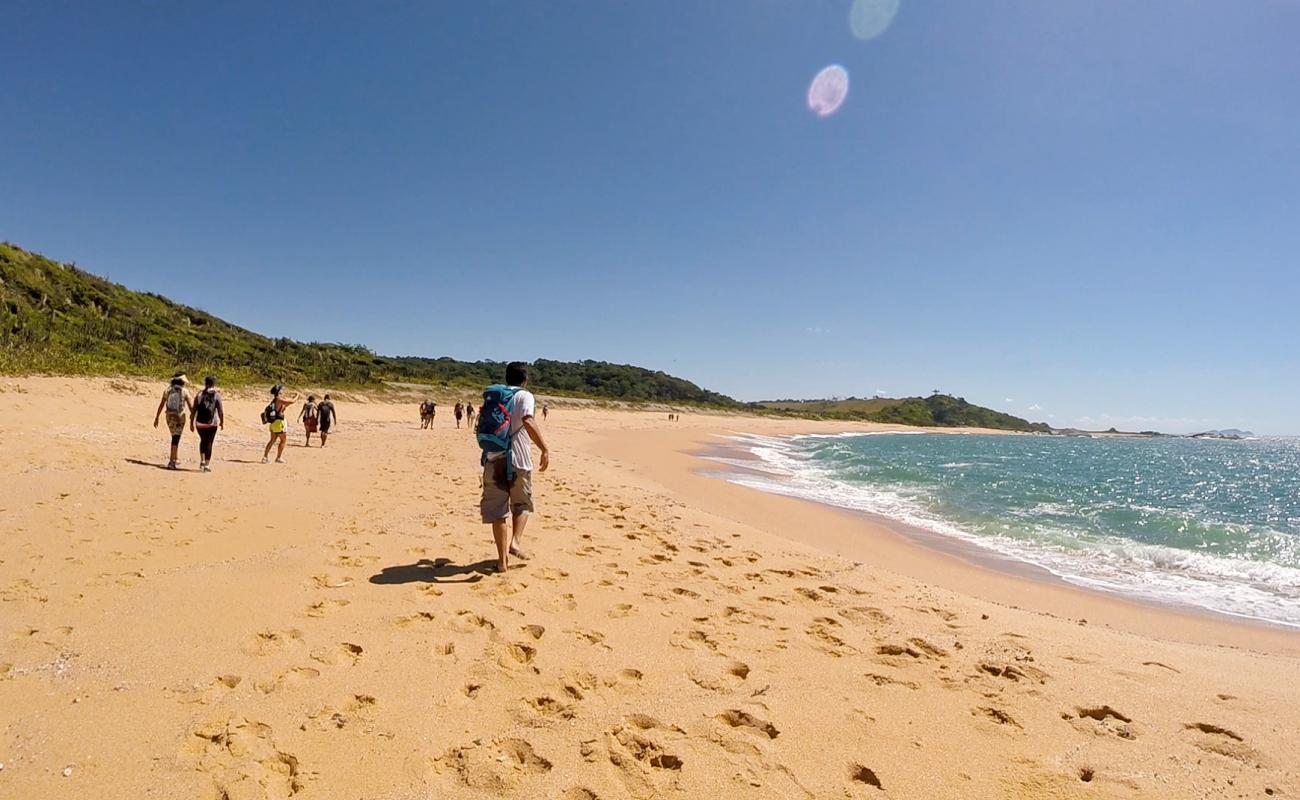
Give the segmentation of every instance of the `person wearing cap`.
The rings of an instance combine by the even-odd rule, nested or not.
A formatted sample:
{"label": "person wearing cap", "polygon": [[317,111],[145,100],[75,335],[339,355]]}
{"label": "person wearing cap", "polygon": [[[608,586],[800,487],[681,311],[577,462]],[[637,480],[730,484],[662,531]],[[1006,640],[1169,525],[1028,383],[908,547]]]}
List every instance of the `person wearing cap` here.
{"label": "person wearing cap", "polygon": [[211,472],[210,462],[212,457],[213,444],[219,428],[224,428],[224,413],[221,396],[216,388],[216,376],[208,375],[205,379],[205,389],[194,398],[192,406],[193,411],[190,424],[191,431],[196,431],[199,438],[200,472]]}
{"label": "person wearing cap", "polygon": [[185,427],[187,413],[192,413],[192,399],[186,387],[187,379],[183,373],[178,372],[172,378],[168,386],[162,394],[153,422],[154,428],[158,427],[160,418],[166,411],[166,420],[171,437],[170,454],[167,469],[173,470],[178,469],[179,463],[178,453],[180,440]]}
{"label": "person wearing cap", "polygon": [[262,463],[268,463],[271,447],[278,445],[276,463],[284,463],[283,455],[287,440],[285,410],[299,398],[298,392],[286,397],[281,384],[277,384],[270,389],[272,399],[263,413],[263,419],[269,426],[270,438],[265,448]]}

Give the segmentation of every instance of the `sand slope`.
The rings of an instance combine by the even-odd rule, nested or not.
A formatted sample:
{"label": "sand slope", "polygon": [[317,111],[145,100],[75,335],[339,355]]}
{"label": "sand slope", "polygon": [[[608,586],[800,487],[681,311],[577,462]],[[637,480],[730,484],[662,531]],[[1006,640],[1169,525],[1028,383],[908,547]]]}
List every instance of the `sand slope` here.
{"label": "sand slope", "polygon": [[[148,427],[161,388],[117,380],[3,379],[0,387],[0,798],[348,798],[893,797],[901,798],[1296,797],[1300,746],[1300,663],[1292,652],[1164,641],[979,600],[811,549],[781,536],[799,533],[740,521],[698,497],[689,502],[600,447],[608,436],[667,425],[659,414],[556,410],[547,426],[556,452],[551,473],[536,480],[541,513],[532,522],[534,559],[502,579],[479,571],[491,556],[490,535],[477,520],[477,447],[442,414],[434,431],[420,431],[414,407],[341,402],[337,432],[326,450],[291,448],[287,466],[260,465],[259,398],[232,399],[212,474],[165,472],[165,434]],[[689,416],[684,424],[705,430],[758,429],[775,423]],[[187,433],[182,454],[193,467],[197,439]]]}

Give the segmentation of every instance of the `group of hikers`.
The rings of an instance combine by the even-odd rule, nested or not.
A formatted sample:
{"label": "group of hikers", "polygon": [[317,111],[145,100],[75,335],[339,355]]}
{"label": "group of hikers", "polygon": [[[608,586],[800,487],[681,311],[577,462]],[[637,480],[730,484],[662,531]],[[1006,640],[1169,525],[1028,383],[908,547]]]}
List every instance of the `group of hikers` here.
{"label": "group of hikers", "polygon": [[420,402],[419,411],[421,422],[421,429],[428,429],[432,427],[436,414],[437,404],[431,399]]}
{"label": "group of hikers", "polygon": [[[453,413],[457,429],[461,427],[462,420],[466,420],[468,429],[473,430],[476,413],[475,405],[471,402],[457,402],[453,409]],[[421,429],[432,428],[436,414],[437,403],[431,399],[420,403]]]}
{"label": "group of hikers", "polygon": [[[199,435],[200,472],[210,472],[213,447],[218,430],[224,429],[224,409],[220,392],[216,389],[217,379],[212,374],[205,377],[203,390],[193,397],[187,388],[188,378],[182,373],[176,373],[162,395],[153,422],[155,429],[164,413],[171,439],[168,469],[179,470],[179,444],[188,420],[189,429]],[[271,399],[261,414],[261,422],[268,426],[270,436],[265,448],[262,463],[268,463],[272,448],[277,447],[276,463],[285,463],[283,456],[287,441],[286,410],[300,398],[298,392],[286,397],[281,384],[271,387]],[[315,395],[309,395],[298,416],[306,434],[305,446],[310,447],[312,433],[319,433],[322,448],[326,445],[330,429],[337,420],[337,413],[329,394],[325,394],[318,404]]]}
{"label": "group of hikers", "polygon": [[[479,506],[482,523],[491,525],[497,552],[496,571],[506,572],[512,558],[527,559],[522,543],[529,516],[535,509],[532,486],[534,445],[539,450],[538,472],[545,472],[549,465],[549,449],[535,418],[536,400],[526,388],[528,381],[527,365],[520,361],[507,364],[504,383],[486,387],[475,428],[475,409],[473,403],[456,403],[457,426],[465,413],[481,450],[482,485]],[[209,472],[216,432],[224,427],[224,409],[215,376],[206,376],[203,391],[191,397],[184,373],[176,373],[163,393],[153,422],[156,428],[164,412],[172,441],[167,469],[179,469],[179,443],[186,424],[200,436],[200,471]],[[272,448],[278,446],[275,463],[282,463],[287,436],[286,412],[299,399],[299,393],[287,394],[279,383],[270,389],[271,399],[260,416],[270,433],[262,461],[267,464]],[[337,416],[330,396],[326,393],[320,403],[310,394],[298,416],[304,427],[308,447],[313,433],[319,432],[322,447]],[[431,400],[421,404],[422,422],[427,406],[434,406]],[[543,419],[550,413],[545,403],[542,408]],[[431,425],[434,411],[428,410]]]}

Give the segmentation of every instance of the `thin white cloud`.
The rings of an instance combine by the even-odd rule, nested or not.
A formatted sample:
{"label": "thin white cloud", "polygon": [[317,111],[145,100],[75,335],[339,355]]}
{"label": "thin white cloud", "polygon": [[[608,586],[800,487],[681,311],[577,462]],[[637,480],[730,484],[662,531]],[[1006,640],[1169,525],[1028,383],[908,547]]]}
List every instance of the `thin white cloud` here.
{"label": "thin white cloud", "polygon": [[1014,402],[1013,398],[1008,397],[1004,399],[1004,402],[1010,404]]}
{"label": "thin white cloud", "polygon": [[816,326],[811,326],[804,329],[804,333],[815,335],[823,335],[831,333],[830,329]]}
{"label": "thin white cloud", "polygon": [[1039,404],[1035,403],[1030,405],[1027,410],[1032,411],[1039,411],[1043,409]]}

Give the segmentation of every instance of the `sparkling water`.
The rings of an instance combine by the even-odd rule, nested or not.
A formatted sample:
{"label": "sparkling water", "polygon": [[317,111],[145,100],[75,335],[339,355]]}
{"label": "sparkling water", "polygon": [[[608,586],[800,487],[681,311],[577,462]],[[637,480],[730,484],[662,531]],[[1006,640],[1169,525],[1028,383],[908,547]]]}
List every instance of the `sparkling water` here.
{"label": "sparkling water", "polygon": [[740,468],[724,477],[739,484],[876,514],[957,538],[1042,567],[1069,583],[1300,627],[1300,439],[1219,440],[1037,437],[916,433],[785,437],[737,437],[737,442],[759,459],[732,462]]}

